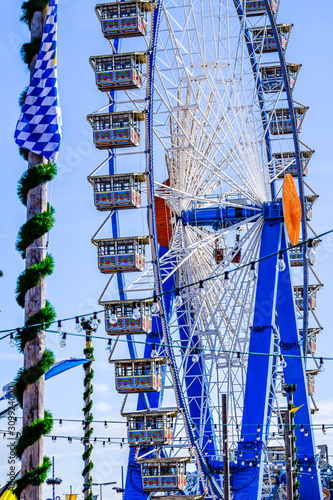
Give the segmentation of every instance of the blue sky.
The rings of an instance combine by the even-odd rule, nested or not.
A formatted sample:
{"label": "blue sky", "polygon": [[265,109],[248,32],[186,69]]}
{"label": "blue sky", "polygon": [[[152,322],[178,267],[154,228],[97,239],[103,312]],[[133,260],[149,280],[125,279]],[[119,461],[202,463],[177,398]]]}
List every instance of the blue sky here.
{"label": "blue sky", "polygon": [[[50,201],[56,211],[56,224],[50,235],[50,250],[55,260],[55,272],[47,281],[47,296],[61,318],[73,316],[98,309],[97,301],[106,282],[105,276],[100,274],[96,265],[96,249],[89,241],[104,218],[94,208],[91,187],[85,178],[105,159],[105,154],[94,149],[91,140],[91,130],[85,116],[107,103],[104,96],[96,89],[93,72],[88,62],[89,56],[108,53],[108,44],[102,36],[92,1],[59,0],[58,37],[58,66],[60,101],[63,117],[63,137],[58,164],[59,173],[49,189]],[[303,63],[294,95],[296,100],[310,107],[303,126],[301,140],[317,151],[310,164],[307,182],[320,196],[314,207],[312,225],[319,233],[333,228],[330,215],[333,207],[332,193],[333,177],[331,156],[332,140],[332,109],[331,88],[332,84],[331,29],[333,6],[329,1],[283,0],[280,8],[279,21],[295,23],[287,53],[287,61]],[[29,31],[19,20],[21,14],[20,2],[8,2],[4,8],[0,21],[0,57],[2,72],[0,97],[2,116],[0,127],[2,166],[2,195],[0,199],[1,224],[0,229],[0,267],[5,272],[0,284],[1,329],[16,327],[23,324],[23,313],[16,303],[14,295],[16,279],[25,266],[15,248],[16,235],[25,218],[25,209],[16,196],[17,183],[27,165],[20,157],[13,139],[14,130],[19,113],[18,96],[28,83],[29,75],[19,55],[21,44],[29,40]],[[332,259],[333,255],[333,235],[325,238],[317,252],[316,271],[325,285],[318,298],[317,314],[324,328],[318,340],[318,355],[331,356],[333,343],[331,335],[333,283]],[[55,418],[82,418],[83,369],[79,366],[68,375],[62,375],[46,383],[46,408],[51,410]],[[94,415],[97,420],[119,420],[119,411],[122,399],[114,390],[113,370],[107,362],[105,341],[96,341]],[[63,485],[57,491],[58,496],[68,491],[70,483],[77,493],[81,492],[82,444],[59,439],[55,443],[45,439],[45,454],[56,457],[56,475],[63,477]],[[97,444],[93,456],[95,467],[93,477],[95,482],[120,481],[120,466],[126,463],[126,450],[122,451],[119,447]],[[327,361],[326,371],[316,379],[316,399],[321,412],[315,417],[317,422],[332,423],[333,404],[330,381],[333,375],[333,362]],[[22,357],[9,347],[6,339],[0,342],[0,387],[14,377],[22,363]],[[57,335],[49,334],[46,343],[55,353],[58,359],[81,355],[84,340],[70,338],[67,349],[59,348]],[[95,436],[125,436],[125,426],[116,424],[105,429],[103,424],[95,424]],[[80,423],[66,423],[60,428],[55,424],[53,433],[68,436],[80,436],[82,431]],[[7,452],[0,436],[0,484],[4,483],[8,471]],[[319,435],[317,443],[330,442],[333,455],[333,431],[328,431],[328,436]],[[109,485],[104,492],[104,498],[118,498]],[[45,486],[44,499],[51,496],[51,488]],[[7,426],[3,419],[0,423],[1,430]],[[100,335],[106,336],[101,326]],[[74,330],[74,322],[68,329]]]}

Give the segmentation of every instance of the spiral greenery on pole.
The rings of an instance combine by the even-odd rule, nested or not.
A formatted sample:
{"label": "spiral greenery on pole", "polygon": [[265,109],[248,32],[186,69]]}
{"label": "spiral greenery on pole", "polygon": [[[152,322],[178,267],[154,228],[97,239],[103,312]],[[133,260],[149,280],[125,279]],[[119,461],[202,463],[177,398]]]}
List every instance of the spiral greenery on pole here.
{"label": "spiral greenery on pole", "polygon": [[[19,231],[16,243],[16,247],[24,260],[26,257],[26,250],[34,242],[50,231],[54,223],[54,209],[48,205],[47,209],[29,218]],[[23,271],[17,280],[16,293],[16,300],[21,307],[25,308],[26,296],[27,292],[41,283],[43,279],[52,274],[54,266],[53,256],[47,254],[43,260],[35,263]],[[27,318],[24,329],[18,329],[15,338],[20,351],[23,352],[27,343],[33,340],[55,320],[55,311],[46,299],[45,306]],[[40,359],[34,366],[20,369],[15,380],[15,395],[19,404],[23,407],[23,395],[28,386],[37,382],[55,362],[53,352],[44,350]],[[55,165],[49,162],[31,166],[22,176],[18,185],[18,195],[22,203],[27,206],[28,192],[53,179],[57,172]],[[27,448],[38,442],[43,436],[51,431],[53,424],[52,416],[49,411],[44,411],[44,418],[36,418],[29,424],[24,426],[22,432],[15,445],[16,456],[20,459]],[[17,482],[14,492],[18,499],[23,491],[27,486],[40,486],[45,480],[51,465],[50,459],[44,456],[42,463],[32,470],[27,470]],[[23,16],[20,20],[27,24],[30,30],[34,13],[43,11],[48,5],[48,0],[27,0],[22,5]],[[21,51],[22,58],[31,70],[34,66],[33,59],[39,52],[41,44],[41,37],[34,37],[30,42],[23,45]],[[23,107],[27,91],[25,88],[20,97],[19,104]],[[27,162],[29,151],[20,147],[20,153]],[[41,326],[31,326],[37,324]]]}
{"label": "spiral greenery on pole", "polygon": [[86,332],[86,346],[84,350],[84,353],[87,359],[87,363],[83,364],[84,372],[85,370],[84,385],[84,390],[83,397],[85,406],[83,407],[84,417],[84,437],[83,441],[84,447],[84,452],[82,456],[84,463],[84,468],[81,475],[84,477],[83,490],[85,500],[93,500],[92,485],[91,470],[93,469],[94,465],[91,459],[91,455],[93,450],[93,446],[90,441],[93,430],[91,426],[93,419],[93,415],[91,412],[93,404],[91,397],[93,390],[92,380],[94,375],[94,372],[91,366],[92,364],[94,350],[92,346],[92,332],[97,330],[98,322],[95,317],[88,319],[81,318],[81,326]]}

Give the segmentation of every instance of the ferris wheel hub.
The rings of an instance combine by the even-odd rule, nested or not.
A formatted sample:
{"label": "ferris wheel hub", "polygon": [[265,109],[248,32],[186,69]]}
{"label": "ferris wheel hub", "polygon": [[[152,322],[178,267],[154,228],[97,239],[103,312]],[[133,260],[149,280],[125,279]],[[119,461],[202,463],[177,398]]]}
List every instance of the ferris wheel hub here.
{"label": "ferris wheel hub", "polygon": [[180,219],[184,225],[197,226],[203,227],[206,226],[210,226],[217,230],[233,226],[233,225],[246,220],[248,221],[255,222],[261,216],[265,219],[276,219],[283,220],[283,209],[281,201],[274,201],[272,202],[265,202],[262,207],[257,206],[253,204],[242,207],[228,206],[214,206],[206,208],[193,208],[187,211],[183,210],[178,220]]}

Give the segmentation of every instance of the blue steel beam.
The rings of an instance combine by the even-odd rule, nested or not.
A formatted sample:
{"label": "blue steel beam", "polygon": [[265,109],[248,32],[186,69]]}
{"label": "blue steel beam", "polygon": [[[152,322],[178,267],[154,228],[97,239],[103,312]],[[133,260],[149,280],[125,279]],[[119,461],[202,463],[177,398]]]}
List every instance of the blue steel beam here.
{"label": "blue steel beam", "polygon": [[[185,354],[185,349],[189,349],[190,354],[185,362],[185,383],[188,405],[188,409],[192,420],[193,432],[195,436],[200,443],[201,448],[205,451],[206,460],[217,456],[218,452],[216,444],[214,424],[212,409],[210,405],[209,390],[207,383],[204,360],[200,348],[199,338],[196,336],[190,337],[190,329],[189,324],[195,320],[194,313],[184,304],[177,309],[177,315],[183,358]],[[217,472],[214,477],[218,483],[221,484],[220,478]],[[192,357],[192,353],[197,355],[197,361],[193,362]],[[203,493],[202,487],[201,492]]]}
{"label": "blue steel beam", "polygon": [[188,224],[192,226],[211,226],[216,230],[226,227],[229,227],[234,224],[243,220],[257,216],[258,219],[262,214],[262,208],[252,205],[248,205],[243,208],[239,207],[227,206],[222,207],[216,206],[205,208],[192,209],[187,211],[183,211],[180,218],[182,219],[183,224]]}
{"label": "blue steel beam", "polygon": [[262,207],[250,204],[243,207],[236,207],[226,205],[222,207],[218,206],[213,206],[206,208],[193,208],[187,211],[183,211],[181,216],[177,218],[182,220],[183,224],[188,224],[192,226],[211,226],[216,230],[227,227],[229,227],[239,222],[247,220],[252,218],[252,222],[256,222],[261,215],[265,219],[283,219],[283,209],[281,201],[274,201],[270,202],[264,202]]}
{"label": "blue steel beam", "polygon": [[[135,459],[136,447],[130,447],[129,454],[124,500],[146,500],[150,493],[142,490],[142,484],[141,467]],[[152,332],[146,336],[146,344],[144,350],[144,357],[147,358],[151,357],[152,345],[154,343],[159,345],[163,344],[163,335],[160,315],[152,317]],[[163,389],[161,392],[151,393],[147,393],[144,401],[140,396],[138,399],[137,410],[156,408],[162,406],[163,394]],[[174,283],[174,274],[163,283],[163,292],[169,292],[175,288]],[[173,293],[165,293],[167,315],[170,317],[172,310]],[[159,246],[159,259],[161,260],[163,256],[169,249]],[[148,448],[141,448],[140,455],[156,448],[150,447]],[[159,351],[161,356],[165,355],[165,349],[159,347]],[[168,273],[170,266],[170,262],[166,265]],[[161,266],[161,271],[163,274],[164,268],[163,263]],[[163,449],[162,454],[163,457]]]}
{"label": "blue steel beam", "polygon": [[[235,472],[233,484],[234,500],[261,500],[264,467],[257,467],[257,462],[262,462],[268,415],[268,404],[270,395],[273,360],[274,339],[273,330],[275,322],[275,311],[277,288],[277,254],[264,260],[259,263],[254,318],[249,347],[249,352],[258,353],[249,355],[243,414],[242,428],[241,432],[243,437],[238,446],[238,460],[239,464],[244,460],[245,466],[240,465]],[[264,221],[260,252],[260,258],[278,252],[281,246],[282,223],[278,218]]]}
{"label": "blue steel beam", "polygon": [[[300,157],[300,149],[297,126],[294,106],[293,91],[290,86],[290,82],[288,76],[288,72],[285,57],[282,49],[280,37],[277,28],[272,9],[269,0],[264,0],[268,16],[272,27],[282,71],[290,115],[291,121],[297,169],[298,183],[300,197],[302,204],[302,235],[303,241],[307,241],[307,231],[306,208],[304,193],[304,183]],[[306,248],[304,245],[303,250],[303,280],[305,288],[304,293],[304,301],[307,302],[308,298],[309,266],[306,257]],[[303,317],[303,346],[304,352],[306,355],[307,345],[308,317],[308,311],[305,307]]]}
{"label": "blue steel beam", "polygon": [[[298,466],[304,468],[303,474],[299,477],[300,485],[299,491],[301,500],[320,500],[323,498],[320,477],[320,471],[316,460],[315,459],[316,451],[311,419],[311,410],[307,387],[302,341],[299,334],[297,323],[297,318],[294,299],[291,270],[288,253],[285,251],[284,258],[287,267],[284,271],[279,273],[278,280],[278,291],[276,304],[277,310],[278,324],[281,340],[281,353],[285,356],[296,356],[284,358],[287,364],[284,370],[284,380],[287,385],[296,383],[296,391],[293,395],[293,401],[296,407],[303,405],[295,414],[294,421],[296,425],[295,433],[296,439]],[[282,248],[286,248],[286,239],[283,232],[282,243]],[[302,424],[304,431],[300,431]]]}
{"label": "blue steel beam", "polygon": [[[148,493],[142,490],[141,468],[135,460],[135,448],[131,447],[129,451],[128,466],[125,485],[125,491],[123,496],[123,500],[146,500],[148,496]],[[120,301],[121,300],[125,300],[128,296],[124,290],[125,286],[124,273],[116,273]],[[112,234],[114,238],[120,237],[118,211],[115,209],[111,217]],[[135,343],[134,343],[131,335],[127,335],[126,338],[130,356],[133,360],[138,357]],[[140,394],[138,398],[138,409],[150,409],[150,398],[145,394]],[[113,148],[111,157],[109,160],[109,174],[112,175],[116,173],[116,162],[115,151]],[[116,109],[116,92],[111,90],[110,95],[112,102],[109,107],[109,112],[114,112]],[[114,51],[117,53],[120,47],[121,40],[115,38],[114,43]]]}

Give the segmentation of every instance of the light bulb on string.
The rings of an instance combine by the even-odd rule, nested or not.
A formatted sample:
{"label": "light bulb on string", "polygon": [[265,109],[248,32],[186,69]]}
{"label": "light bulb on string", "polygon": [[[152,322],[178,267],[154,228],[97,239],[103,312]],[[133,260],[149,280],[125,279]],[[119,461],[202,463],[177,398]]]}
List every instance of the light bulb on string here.
{"label": "light bulb on string", "polygon": [[110,319],[111,325],[113,326],[117,326],[118,320],[116,313],[116,308],[114,305],[112,308],[112,313]]}
{"label": "light bulb on string", "polygon": [[58,320],[58,323],[57,332],[59,336],[62,336],[64,331],[62,327],[62,323],[61,320]]}
{"label": "light bulb on string", "polygon": [[137,303],[134,302],[133,305],[133,318],[136,320],[138,320],[140,317],[141,316],[139,308],[137,307]]}
{"label": "light bulb on string", "polygon": [[253,262],[251,262],[251,264],[249,272],[249,278],[251,281],[255,281],[257,278],[256,270],[255,267],[255,263]]}
{"label": "light bulb on string", "polygon": [[154,295],[153,303],[151,309],[152,314],[158,314],[159,312],[159,304],[158,304],[156,295]]}
{"label": "light bulb on string", "polygon": [[326,431],[324,423],[322,426],[322,431],[325,436],[327,432]]}
{"label": "light bulb on string", "polygon": [[64,332],[61,339],[59,343],[59,346],[63,348],[66,347],[67,343],[66,342],[66,338],[67,334],[68,333]]}
{"label": "light bulb on string", "polygon": [[301,424],[300,431],[301,432],[303,433],[304,432],[304,428],[303,424]]}
{"label": "light bulb on string", "polygon": [[91,324],[92,329],[96,331],[98,329],[98,325],[97,314],[95,311],[93,314],[93,318]]}
{"label": "light bulb on string", "polygon": [[241,357],[241,353],[239,352],[237,352],[237,360],[238,366],[242,366],[243,364],[242,358]]}
{"label": "light bulb on string", "polygon": [[319,366],[319,370],[320,372],[324,372],[326,368],[322,357],[321,356]]}
{"label": "light bulb on string", "polygon": [[10,334],[9,346],[12,348],[15,348],[16,346],[14,338],[14,334],[12,331]]}
{"label": "light bulb on string", "polygon": [[108,342],[105,348],[106,353],[107,352],[111,352],[112,348],[112,339],[108,339]]}
{"label": "light bulb on string", "polygon": [[308,242],[307,248],[306,257],[313,266],[315,259],[315,248],[313,245],[313,239],[309,239]]}
{"label": "light bulb on string", "polygon": [[282,368],[286,368],[287,364],[282,354],[280,354],[279,357],[280,361],[280,365]]}
{"label": "light bulb on string", "polygon": [[198,353],[198,349],[196,348],[195,347],[192,357],[192,361],[193,363],[197,363],[199,359]]}
{"label": "light bulb on string", "polygon": [[82,331],[82,328],[78,315],[75,319],[75,331],[79,333]]}
{"label": "light bulb on string", "polygon": [[230,290],[231,287],[230,284],[229,272],[227,270],[224,274],[224,278],[223,287],[226,291]]}
{"label": "light bulb on string", "polygon": [[176,288],[176,295],[175,306],[177,307],[181,307],[183,303],[183,299],[180,294],[180,289],[178,288]]}
{"label": "light bulb on string", "polygon": [[158,353],[156,349],[156,344],[153,344],[152,346],[151,357],[153,358],[158,357]]}
{"label": "light bulb on string", "polygon": [[199,283],[199,296],[202,297],[205,295],[205,290],[203,285],[203,281],[201,280]]}
{"label": "light bulb on string", "polygon": [[276,267],[276,268],[279,272],[283,272],[286,268],[286,265],[284,261],[283,251],[279,251],[279,255],[278,260]]}

